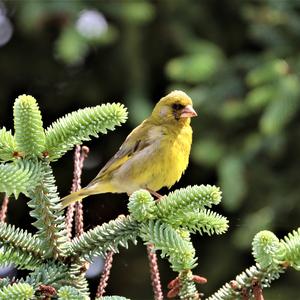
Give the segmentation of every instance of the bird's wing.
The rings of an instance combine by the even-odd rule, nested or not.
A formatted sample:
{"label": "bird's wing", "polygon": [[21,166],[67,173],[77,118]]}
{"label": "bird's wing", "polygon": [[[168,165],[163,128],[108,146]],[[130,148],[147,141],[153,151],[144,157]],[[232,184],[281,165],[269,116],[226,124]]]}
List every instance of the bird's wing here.
{"label": "bird's wing", "polygon": [[151,139],[149,139],[149,129],[152,127],[149,127],[145,120],[144,122],[134,129],[127,137],[117,152],[105,165],[100,171],[96,177],[90,182],[88,186],[90,186],[107,176],[109,177],[110,174],[121,166],[136,153],[142,150],[151,144]]}

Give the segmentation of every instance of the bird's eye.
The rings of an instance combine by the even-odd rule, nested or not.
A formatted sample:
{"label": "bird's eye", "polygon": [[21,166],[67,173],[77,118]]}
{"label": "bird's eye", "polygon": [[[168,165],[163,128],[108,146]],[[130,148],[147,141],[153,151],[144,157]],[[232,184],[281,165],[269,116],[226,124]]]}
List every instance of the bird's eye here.
{"label": "bird's eye", "polygon": [[184,105],[176,103],[172,105],[172,109],[175,110],[180,110],[184,108]]}

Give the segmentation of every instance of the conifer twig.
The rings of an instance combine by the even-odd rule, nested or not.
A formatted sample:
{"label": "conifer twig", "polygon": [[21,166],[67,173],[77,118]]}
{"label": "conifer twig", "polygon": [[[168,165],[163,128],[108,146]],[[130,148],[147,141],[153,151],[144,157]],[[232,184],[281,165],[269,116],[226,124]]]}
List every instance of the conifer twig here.
{"label": "conifer twig", "polygon": [[75,228],[76,236],[80,236],[84,231],[83,216],[83,207],[82,202],[78,202],[76,203],[75,204]]}
{"label": "conifer twig", "polygon": [[[67,210],[66,221],[69,241],[72,237],[72,228],[74,213],[75,211],[75,227],[76,235],[78,236],[83,233],[83,220],[82,203],[73,203],[69,205]],[[85,159],[89,151],[89,148],[85,146],[81,147],[82,146],[77,145],[75,149],[74,156],[74,163],[73,180],[72,185],[71,192],[77,192],[81,187],[81,177],[83,165]]]}
{"label": "conifer twig", "polygon": [[6,220],[8,206],[9,200],[9,198],[6,193],[5,195],[2,203],[0,214],[0,222],[5,222]]}
{"label": "conifer twig", "polygon": [[96,297],[98,298],[102,298],[105,292],[105,288],[106,288],[112,266],[114,252],[113,251],[109,251],[106,256],[102,274],[101,276],[97,290]]}
{"label": "conifer twig", "polygon": [[161,288],[160,276],[157,262],[157,258],[156,253],[155,253],[153,244],[147,244],[147,251],[148,255],[151,278],[154,295],[154,299],[157,300],[161,300],[163,299],[162,286]]}
{"label": "conifer twig", "polygon": [[241,296],[242,294],[242,300],[249,300],[250,298],[249,297],[247,288],[243,288],[245,289],[242,289]]}
{"label": "conifer twig", "polygon": [[46,160],[41,167],[41,171],[43,175],[37,186],[30,192],[29,197],[32,199],[26,203],[31,208],[30,215],[37,220],[31,224],[38,229],[36,236],[42,243],[41,247],[44,251],[44,258],[57,258],[60,256],[65,256],[67,248],[67,235],[66,226],[62,211],[58,210],[60,199],[57,192],[57,188],[53,174],[52,169]]}
{"label": "conifer twig", "polygon": [[67,235],[69,242],[72,238],[72,228],[73,220],[75,209],[75,205],[76,204],[72,203],[68,206],[66,216],[66,221]]}
{"label": "conifer twig", "polygon": [[[84,229],[83,218],[83,207],[82,202],[77,202],[75,205],[75,228],[76,236],[79,236],[84,232],[83,227]],[[84,161],[87,156],[89,152],[89,148],[86,146],[82,146],[81,149],[81,153],[79,158],[78,167],[77,165],[76,170],[77,185],[77,189],[78,191],[81,187],[81,177],[83,165]]]}
{"label": "conifer twig", "polygon": [[[73,178],[72,183],[71,192],[76,192],[78,189],[78,184],[81,179],[80,177],[78,181],[78,173],[80,157],[80,152],[81,148],[80,145],[76,145],[74,153],[74,161]],[[66,221],[68,238],[70,241],[72,237],[72,231],[74,214],[75,210],[75,203],[71,203],[68,207],[66,217]]]}
{"label": "conifer twig", "polygon": [[256,279],[253,283],[253,295],[255,300],[264,300],[262,289],[262,288],[260,284]]}

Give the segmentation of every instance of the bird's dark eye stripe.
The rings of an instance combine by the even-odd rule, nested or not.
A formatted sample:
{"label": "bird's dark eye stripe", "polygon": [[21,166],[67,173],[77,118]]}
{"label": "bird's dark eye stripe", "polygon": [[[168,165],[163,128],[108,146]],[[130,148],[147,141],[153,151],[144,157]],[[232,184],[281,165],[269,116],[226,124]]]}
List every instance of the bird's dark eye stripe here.
{"label": "bird's dark eye stripe", "polygon": [[179,110],[185,107],[181,104],[176,103],[172,105],[172,108],[175,110]]}

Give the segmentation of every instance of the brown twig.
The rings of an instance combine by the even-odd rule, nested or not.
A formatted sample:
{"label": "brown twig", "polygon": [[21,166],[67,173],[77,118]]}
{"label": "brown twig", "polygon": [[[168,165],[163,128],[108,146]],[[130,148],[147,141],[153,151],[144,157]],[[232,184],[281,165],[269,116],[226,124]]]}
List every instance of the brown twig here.
{"label": "brown twig", "polygon": [[[75,204],[71,203],[68,207],[66,218],[67,229],[67,233],[69,240],[72,238],[72,227],[74,216],[75,211],[75,228],[76,236],[82,235],[83,231],[83,216],[82,203],[77,203]],[[80,147],[78,144],[75,149],[74,158],[74,163],[73,180],[72,185],[71,192],[77,192],[81,187],[81,178],[83,165],[84,161],[88,154],[89,148],[85,146]]]}
{"label": "brown twig", "polygon": [[7,213],[9,200],[9,197],[5,194],[2,204],[0,214],[0,222],[5,222],[6,220]]}
{"label": "brown twig", "polygon": [[163,298],[162,288],[161,286],[159,270],[157,262],[157,258],[156,254],[154,250],[154,246],[151,244],[147,244],[147,250],[149,263],[151,278],[154,295],[154,299],[157,300],[162,300]]}
{"label": "brown twig", "polygon": [[[82,202],[77,202],[75,205],[75,228],[76,236],[80,236],[84,231],[83,214],[83,207]],[[81,177],[83,166],[84,161],[87,157],[89,152],[89,148],[86,146],[82,146],[81,150],[81,154],[79,158],[79,163],[77,169],[77,189],[76,191],[80,189],[81,187]]]}
{"label": "brown twig", "polygon": [[242,288],[241,292],[242,298],[244,300],[249,300],[250,299],[249,294],[249,292],[247,288]]}
{"label": "brown twig", "polygon": [[42,295],[46,297],[43,299],[50,299],[50,297],[53,298],[50,296],[55,296],[57,293],[56,289],[53,287],[49,285],[47,285],[41,284],[38,288],[38,289],[42,294]]}
{"label": "brown twig", "polygon": [[75,204],[73,203],[71,203],[68,207],[67,209],[66,218],[67,235],[69,242],[72,238],[72,228],[73,220],[75,209]]}
{"label": "brown twig", "polygon": [[110,273],[112,266],[114,252],[113,251],[109,251],[106,256],[102,274],[101,276],[97,290],[96,297],[99,298],[103,297],[104,293],[105,293],[105,289],[107,285],[110,274]]}
{"label": "brown twig", "polygon": [[[78,145],[77,144],[74,153],[74,163],[73,178],[72,183],[71,192],[74,192],[78,190],[78,173],[80,158],[81,147]],[[75,205],[76,204],[72,203],[68,206],[66,217],[66,222],[68,239],[71,240],[72,238],[72,231],[73,221],[75,209]]]}
{"label": "brown twig", "polygon": [[256,282],[253,282],[252,287],[253,285],[253,295],[255,300],[264,300],[262,289],[262,288],[259,282],[258,281],[254,281]]}
{"label": "brown twig", "polygon": [[84,231],[83,214],[83,206],[81,202],[76,202],[75,205],[75,228],[76,236],[79,237]]}

